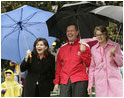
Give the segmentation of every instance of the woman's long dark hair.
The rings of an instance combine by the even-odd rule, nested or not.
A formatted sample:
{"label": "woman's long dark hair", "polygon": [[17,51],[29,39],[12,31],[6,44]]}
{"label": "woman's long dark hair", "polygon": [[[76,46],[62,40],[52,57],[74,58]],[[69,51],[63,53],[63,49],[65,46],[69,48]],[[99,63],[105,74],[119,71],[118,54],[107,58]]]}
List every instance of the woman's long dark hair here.
{"label": "woman's long dark hair", "polygon": [[48,47],[45,51],[45,53],[43,54],[47,55],[51,52],[49,50],[49,45],[47,40],[44,38],[37,38],[35,42],[34,41],[34,45],[33,50],[34,54],[38,55],[37,51],[36,50],[36,44],[40,41],[41,41],[45,44],[44,45]]}

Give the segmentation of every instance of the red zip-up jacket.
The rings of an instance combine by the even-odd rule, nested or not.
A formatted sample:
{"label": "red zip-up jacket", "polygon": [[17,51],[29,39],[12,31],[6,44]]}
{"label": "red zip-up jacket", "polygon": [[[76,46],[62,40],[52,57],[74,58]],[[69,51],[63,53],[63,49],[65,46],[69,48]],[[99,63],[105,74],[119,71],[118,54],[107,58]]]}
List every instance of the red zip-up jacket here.
{"label": "red zip-up jacket", "polygon": [[56,68],[56,74],[55,78],[53,82],[55,83],[53,84],[67,84],[69,78],[71,79],[71,83],[77,82],[80,81],[87,81],[88,79],[88,72],[86,71],[86,67],[89,67],[91,60],[91,53],[90,48],[86,45],[84,45],[86,49],[85,52],[82,52],[80,49],[80,38],[79,38],[71,45],[68,41],[66,45],[61,46],[57,55]]}

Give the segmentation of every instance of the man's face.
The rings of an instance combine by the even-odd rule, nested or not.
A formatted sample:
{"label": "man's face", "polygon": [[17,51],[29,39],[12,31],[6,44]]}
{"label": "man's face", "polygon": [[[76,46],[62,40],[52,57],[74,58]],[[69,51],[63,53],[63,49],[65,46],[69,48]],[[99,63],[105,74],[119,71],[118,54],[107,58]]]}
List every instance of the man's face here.
{"label": "man's face", "polygon": [[77,36],[79,32],[77,30],[76,32],[75,25],[71,25],[67,27],[66,31],[66,35],[69,41],[72,42],[76,40],[77,38]]}

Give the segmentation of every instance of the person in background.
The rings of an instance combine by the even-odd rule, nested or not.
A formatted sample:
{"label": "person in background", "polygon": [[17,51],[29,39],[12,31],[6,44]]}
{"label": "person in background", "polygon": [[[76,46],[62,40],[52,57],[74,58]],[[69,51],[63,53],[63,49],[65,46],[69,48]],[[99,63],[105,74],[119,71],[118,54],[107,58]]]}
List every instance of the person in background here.
{"label": "person in background", "polygon": [[34,47],[32,53],[29,49],[27,52],[27,55],[23,61],[20,68],[21,68],[22,73],[23,72],[27,70],[28,72],[26,77],[24,81],[24,97],[49,97],[50,95],[50,91],[52,91],[54,85],[53,84],[53,80],[55,76],[55,58],[49,51],[49,46],[47,40],[43,38],[37,38],[35,42],[34,43]]}
{"label": "person in background", "polygon": [[22,93],[22,85],[21,85],[17,82],[15,81],[14,74],[12,70],[8,69],[9,70],[6,70],[4,74],[5,76],[5,80],[1,85],[1,97],[20,97]]}
{"label": "person in background", "polygon": [[108,38],[108,33],[106,27],[102,26],[97,26],[94,31],[94,36],[95,34],[97,41],[98,39],[98,43],[93,46],[91,50],[92,57],[91,59],[91,63],[89,69],[89,75],[88,92],[90,94],[92,94],[92,92],[91,90],[95,83],[95,92],[96,97],[122,97],[123,95],[123,89],[121,73],[120,72],[119,67],[122,67],[123,65],[123,56],[120,49],[119,44],[114,42],[109,39]]}
{"label": "person in background", "polygon": [[66,32],[67,40],[68,38],[67,43],[60,47],[59,51],[57,55],[56,69],[56,73],[54,83],[55,85],[53,91],[58,91],[58,88],[60,84],[60,96],[63,97],[88,97],[87,86],[88,88],[88,76],[87,67],[89,67],[91,59],[91,54],[89,46],[85,43],[80,43],[79,33],[78,28],[76,24],[71,24],[67,26]]}

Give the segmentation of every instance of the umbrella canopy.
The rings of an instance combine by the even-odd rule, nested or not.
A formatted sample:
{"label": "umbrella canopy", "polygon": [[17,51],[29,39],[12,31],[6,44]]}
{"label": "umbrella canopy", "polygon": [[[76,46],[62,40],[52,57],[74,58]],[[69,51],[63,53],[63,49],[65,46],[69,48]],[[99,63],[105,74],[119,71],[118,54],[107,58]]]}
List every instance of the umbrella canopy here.
{"label": "umbrella canopy", "polygon": [[99,7],[91,11],[91,13],[94,13],[95,15],[104,16],[112,19],[116,21],[114,22],[119,22],[117,23],[118,25],[118,32],[116,37],[115,38],[115,43],[117,40],[117,38],[122,29],[123,25],[122,27],[123,23],[123,7],[119,6],[114,6],[110,5],[112,6],[105,6]]}
{"label": "umbrella canopy", "polygon": [[66,26],[69,24],[77,24],[79,28],[80,32],[81,39],[82,38],[88,38],[93,37],[93,31],[96,25],[97,26],[102,24],[106,24],[108,20],[107,18],[100,16],[102,17],[97,17],[97,16],[89,12],[92,10],[96,8],[97,8],[97,6],[92,4],[88,2],[81,2],[79,3],[71,4],[67,4],[65,5],[59,10],[49,19],[48,18],[47,22],[49,33],[49,35],[52,36],[56,37],[60,39],[64,39],[66,38],[65,29],[66,31]]}
{"label": "umbrella canopy", "polygon": [[22,7],[12,11],[5,13],[1,15],[1,55],[2,59],[6,59],[10,60],[14,62],[21,62],[24,58],[26,56],[26,52],[28,49],[32,50],[33,48],[34,41],[39,37],[42,37],[47,39],[50,46],[51,46],[55,39],[56,38],[50,37],[48,35],[48,29],[46,24],[46,20],[52,16],[53,14],[53,13],[42,10],[29,6],[26,5]]}
{"label": "umbrella canopy", "polygon": [[99,7],[91,11],[93,13],[99,15],[105,16],[115,20],[121,23],[123,23],[123,7],[119,6],[101,6],[103,7]]}

